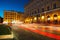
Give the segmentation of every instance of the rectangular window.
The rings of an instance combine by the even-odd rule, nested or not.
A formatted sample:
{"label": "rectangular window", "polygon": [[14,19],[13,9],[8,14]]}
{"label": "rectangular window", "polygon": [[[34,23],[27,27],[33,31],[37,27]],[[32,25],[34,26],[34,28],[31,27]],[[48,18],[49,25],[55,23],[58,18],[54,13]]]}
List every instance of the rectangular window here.
{"label": "rectangular window", "polygon": [[6,17],[6,19],[7,19],[7,18]]}
{"label": "rectangular window", "polygon": [[33,11],[32,14],[33,16]]}
{"label": "rectangular window", "polygon": [[43,1],[45,0],[40,0]]}
{"label": "rectangular window", "polygon": [[39,15],[36,16],[40,17],[40,13]]}
{"label": "rectangular window", "polygon": [[42,8],[42,12],[44,12],[44,8]]}
{"label": "rectangular window", "polygon": [[36,10],[34,14],[38,13],[36,12]]}
{"label": "rectangular window", "polygon": [[50,10],[49,6],[48,5],[47,10]]}
{"label": "rectangular window", "polygon": [[57,3],[53,4],[53,9],[56,9],[56,4]]}
{"label": "rectangular window", "polygon": [[40,10],[38,8],[38,13],[40,13]]}

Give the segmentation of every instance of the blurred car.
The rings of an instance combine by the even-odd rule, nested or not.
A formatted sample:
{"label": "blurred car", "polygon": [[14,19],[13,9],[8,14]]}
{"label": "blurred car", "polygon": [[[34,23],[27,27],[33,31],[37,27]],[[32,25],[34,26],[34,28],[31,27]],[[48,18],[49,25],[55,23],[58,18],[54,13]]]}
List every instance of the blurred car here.
{"label": "blurred car", "polygon": [[1,39],[6,40],[13,40],[14,38],[14,36],[11,28],[9,28],[11,27],[3,24],[0,24],[0,40],[3,40]]}

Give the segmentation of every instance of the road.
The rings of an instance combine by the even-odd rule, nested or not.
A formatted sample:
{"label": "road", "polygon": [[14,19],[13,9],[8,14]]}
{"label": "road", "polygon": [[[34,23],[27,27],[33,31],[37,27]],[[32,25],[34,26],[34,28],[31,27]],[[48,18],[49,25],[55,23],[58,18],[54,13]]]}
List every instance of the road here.
{"label": "road", "polygon": [[44,36],[33,32],[26,30],[25,30],[21,28],[19,30],[15,30],[16,39],[19,40],[55,40],[55,39]]}
{"label": "road", "polygon": [[[14,32],[14,31],[15,37],[17,40],[57,40],[53,38],[48,37],[48,35],[51,35],[47,33],[47,34],[44,35],[41,35],[45,33],[39,31],[39,33],[36,31],[36,24],[34,25],[35,27],[33,27],[33,24],[28,24],[28,25],[25,24],[25,25],[23,24],[23,25],[18,25],[17,27],[15,24],[14,27],[12,27]],[[45,35],[47,35],[46,37]],[[43,33],[41,34],[41,33]],[[53,35],[52,35],[53,36]],[[59,40],[59,39],[58,40]]]}

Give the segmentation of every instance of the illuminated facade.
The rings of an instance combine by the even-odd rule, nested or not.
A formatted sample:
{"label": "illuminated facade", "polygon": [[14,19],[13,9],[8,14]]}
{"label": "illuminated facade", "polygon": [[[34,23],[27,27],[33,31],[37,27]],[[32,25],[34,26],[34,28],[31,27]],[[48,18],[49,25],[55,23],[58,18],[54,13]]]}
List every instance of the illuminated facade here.
{"label": "illuminated facade", "polygon": [[4,21],[2,22],[12,23],[12,21],[18,21],[16,20],[21,21],[22,21],[23,13],[14,11],[4,11]]}
{"label": "illuminated facade", "polygon": [[[60,0],[34,0],[29,3],[28,5],[25,6],[25,14],[26,14],[26,17],[31,17],[32,18],[32,22],[39,22],[39,23],[54,23],[54,24],[59,24],[60,23]],[[34,20],[34,17],[36,20]],[[35,17],[36,17],[36,18]]]}

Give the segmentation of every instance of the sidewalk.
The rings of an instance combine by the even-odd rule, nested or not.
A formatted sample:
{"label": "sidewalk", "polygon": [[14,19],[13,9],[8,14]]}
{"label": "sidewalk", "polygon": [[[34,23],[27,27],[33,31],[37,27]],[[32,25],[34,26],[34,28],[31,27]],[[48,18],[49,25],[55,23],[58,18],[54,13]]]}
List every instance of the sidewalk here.
{"label": "sidewalk", "polygon": [[13,33],[9,35],[0,35],[0,39],[12,39],[14,37],[13,34]]}

